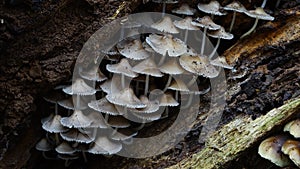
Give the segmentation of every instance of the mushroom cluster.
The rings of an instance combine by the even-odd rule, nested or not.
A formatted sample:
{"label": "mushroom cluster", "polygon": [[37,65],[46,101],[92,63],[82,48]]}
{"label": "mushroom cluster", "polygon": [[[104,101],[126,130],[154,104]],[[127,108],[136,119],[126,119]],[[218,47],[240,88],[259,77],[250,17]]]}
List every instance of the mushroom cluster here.
{"label": "mushroom cluster", "polygon": [[284,126],[284,132],[288,132],[290,134],[288,135],[279,135],[270,137],[265,140],[260,144],[258,152],[260,156],[269,160],[273,163],[280,167],[285,167],[290,165],[293,163],[298,167],[300,168],[300,119],[296,119],[288,123]]}

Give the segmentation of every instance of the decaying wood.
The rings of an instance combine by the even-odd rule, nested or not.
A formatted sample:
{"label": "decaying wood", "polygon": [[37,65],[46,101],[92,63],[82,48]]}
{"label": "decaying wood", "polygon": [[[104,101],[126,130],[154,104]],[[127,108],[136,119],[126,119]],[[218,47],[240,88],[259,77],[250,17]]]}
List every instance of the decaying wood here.
{"label": "decaying wood", "polygon": [[203,168],[208,169],[223,168],[227,167],[225,166],[232,161],[237,159],[239,155],[249,148],[254,144],[261,140],[261,138],[267,134],[275,127],[284,124],[292,117],[293,117],[300,112],[300,99],[295,99],[297,100],[291,101],[280,107],[272,110],[265,115],[260,117],[253,121],[248,117],[241,117],[236,119],[223,127],[212,135],[208,141],[204,149],[190,157],[177,164],[173,166],[169,167],[169,169],[186,168]]}

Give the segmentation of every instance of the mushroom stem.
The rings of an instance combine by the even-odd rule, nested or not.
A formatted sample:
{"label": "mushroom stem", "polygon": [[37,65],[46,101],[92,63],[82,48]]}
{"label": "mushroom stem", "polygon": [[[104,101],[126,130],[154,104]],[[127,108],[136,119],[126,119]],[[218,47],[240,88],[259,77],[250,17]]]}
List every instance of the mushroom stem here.
{"label": "mushroom stem", "polygon": [[59,114],[58,113],[58,106],[56,101],[55,106],[55,115]]}
{"label": "mushroom stem", "polygon": [[209,59],[212,59],[216,52],[220,44],[220,36],[217,41],[217,43],[211,54],[209,55]]}
{"label": "mushroom stem", "polygon": [[47,160],[56,160],[56,158],[53,158],[49,157],[44,153],[47,153],[43,151],[42,153],[43,157]]}
{"label": "mushroom stem", "polygon": [[85,163],[87,163],[87,159],[86,155],[84,151],[82,151],[82,155]]}
{"label": "mushroom stem", "polygon": [[164,117],[163,115],[160,119],[163,119],[168,117],[169,112],[169,108],[167,107],[165,107]]}
{"label": "mushroom stem", "polygon": [[165,1],[163,4],[162,17],[166,16],[165,15],[166,5]]}
{"label": "mushroom stem", "polygon": [[186,43],[187,42],[188,34],[188,30],[186,28],[185,33],[184,42]]}
{"label": "mushroom stem", "polygon": [[267,2],[267,0],[264,0],[261,6],[261,8],[264,8]]}
{"label": "mushroom stem", "polygon": [[236,16],[236,11],[234,11],[233,14],[232,20],[230,26],[229,32],[231,32],[233,28],[235,22]]}
{"label": "mushroom stem", "polygon": [[149,75],[146,75],[145,85],[144,94],[146,96],[147,96],[149,85]]}
{"label": "mushroom stem", "polygon": [[78,110],[80,103],[80,97],[77,93],[76,98],[76,105],[74,106],[76,110],[77,108]]}
{"label": "mushroom stem", "polygon": [[145,125],[145,121],[144,118],[140,126],[136,127],[135,130],[141,130]]}
{"label": "mushroom stem", "polygon": [[123,25],[121,25],[120,36],[120,40],[119,41],[123,40],[125,32],[124,33],[124,29]]}
{"label": "mushroom stem", "polygon": [[247,32],[240,37],[240,39],[244,38],[246,36],[252,33],[256,27],[259,19],[257,17],[255,21],[255,22],[252,28]]}
{"label": "mushroom stem", "polygon": [[179,93],[176,89],[175,96],[175,100],[177,100],[178,102]]}
{"label": "mushroom stem", "polygon": [[193,75],[193,77],[189,82],[187,85],[187,87],[189,87],[196,82],[196,81],[198,77],[197,75]]}
{"label": "mushroom stem", "polygon": [[122,141],[122,142],[127,145],[131,145],[133,142],[133,138],[132,137],[130,138]]}
{"label": "mushroom stem", "polygon": [[163,92],[165,92],[171,83],[172,78],[173,77],[169,75],[168,80],[166,84],[164,90],[163,88]]}
{"label": "mushroom stem", "polygon": [[182,109],[186,109],[186,108],[190,107],[191,104],[193,99],[193,94],[190,94],[188,99],[188,103],[187,101],[186,105],[183,106]]}
{"label": "mushroom stem", "polygon": [[203,55],[205,46],[205,40],[206,36],[207,28],[204,28],[204,31],[202,37],[203,35],[202,40],[201,53],[201,55]]}
{"label": "mushroom stem", "polygon": [[109,114],[105,114],[105,121],[108,122],[109,116]]}
{"label": "mushroom stem", "polygon": [[282,0],[277,0],[275,7],[276,8],[278,8],[280,4],[280,1]]}
{"label": "mushroom stem", "polygon": [[65,160],[64,166],[67,167],[69,167],[71,163],[70,160]]}
{"label": "mushroom stem", "polygon": [[121,86],[123,90],[125,87],[125,77],[123,73],[121,76]]}
{"label": "mushroom stem", "polygon": [[161,66],[165,60],[166,56],[166,54],[162,56],[158,64],[158,66]]}
{"label": "mushroom stem", "polygon": [[59,134],[57,133],[55,133],[55,142],[57,146],[59,143]]}

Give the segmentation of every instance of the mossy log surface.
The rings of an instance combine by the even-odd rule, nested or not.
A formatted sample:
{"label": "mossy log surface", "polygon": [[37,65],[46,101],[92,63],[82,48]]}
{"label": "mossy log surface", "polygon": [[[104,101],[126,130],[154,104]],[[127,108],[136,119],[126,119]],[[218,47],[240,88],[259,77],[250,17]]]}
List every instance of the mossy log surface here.
{"label": "mossy log surface", "polygon": [[265,115],[260,117],[253,121],[249,118],[243,117],[238,118],[235,120],[224,126],[210,137],[204,149],[190,157],[177,164],[173,166],[169,167],[169,169],[186,168],[203,168],[207,169],[222,168],[226,167],[230,162],[238,158],[240,154],[245,151],[258,141],[275,127],[283,124],[289,119],[295,115],[295,114],[300,112],[300,99],[295,99],[297,100],[291,101],[280,107],[272,110]]}

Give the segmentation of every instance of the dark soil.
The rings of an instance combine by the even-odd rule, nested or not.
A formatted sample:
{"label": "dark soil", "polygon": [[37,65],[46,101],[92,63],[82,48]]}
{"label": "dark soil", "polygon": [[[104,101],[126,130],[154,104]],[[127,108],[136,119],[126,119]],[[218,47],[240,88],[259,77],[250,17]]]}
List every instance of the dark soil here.
{"label": "dark soil", "polygon": [[[54,86],[65,83],[71,78],[73,65],[82,46],[89,37],[104,24],[110,21],[106,19],[114,14],[121,2],[104,0],[95,1],[89,0],[40,1],[34,2],[29,1],[7,0],[0,5],[0,19],[4,18],[4,24],[0,24],[0,70],[1,74],[0,79],[0,135],[0,168],[42,168],[46,169],[57,168],[64,168],[64,161],[44,159],[40,152],[34,149],[35,143],[44,136],[40,123],[40,118],[53,109],[43,101],[42,96],[46,95]],[[242,56],[236,66],[237,72],[227,72],[229,91],[234,92],[227,100],[227,105],[220,125],[226,124],[239,115],[250,116],[254,119],[264,114],[273,108],[281,106],[284,102],[300,96],[300,56],[299,40],[282,47],[267,46],[259,52],[265,55],[261,58],[249,58]],[[84,163],[82,159],[73,162],[69,168],[106,168],[130,168],[134,169],[143,168],[163,168],[173,164],[194,153],[199,151],[205,144],[199,144],[198,139],[204,121],[209,108],[205,103],[210,102],[209,94],[203,96],[202,108],[197,123],[183,141],[171,150],[159,156],[143,160],[131,159],[115,156],[109,157],[88,155],[89,163]],[[263,169],[269,167],[273,169],[278,168],[259,157],[256,152],[258,145],[242,156],[237,162],[232,164],[233,168],[259,168]],[[133,2],[126,11],[122,11],[120,15],[127,13],[147,11],[158,11],[162,8],[156,4],[138,5],[142,2]],[[235,29],[233,30],[234,34],[240,35],[251,26],[240,26],[253,21],[239,18]],[[282,1],[280,8],[296,8],[300,2],[296,1]],[[172,122],[166,119],[157,122],[157,127],[149,130],[162,129]],[[219,52],[221,53],[237,41],[232,41],[223,43]],[[260,1],[252,1],[252,4],[245,4],[249,8],[260,5]],[[229,14],[228,19],[224,20],[217,18],[217,22],[229,25]],[[268,8],[274,11],[274,4],[269,4]],[[243,77],[236,79],[232,78],[245,73]],[[166,11],[170,11],[173,6],[169,5]],[[284,22],[285,18],[279,17]],[[196,4],[194,0],[190,4]],[[275,17],[279,15],[276,11]]]}

